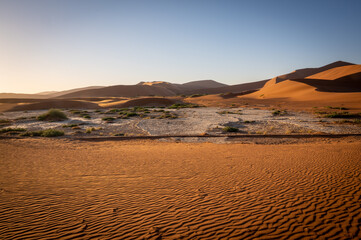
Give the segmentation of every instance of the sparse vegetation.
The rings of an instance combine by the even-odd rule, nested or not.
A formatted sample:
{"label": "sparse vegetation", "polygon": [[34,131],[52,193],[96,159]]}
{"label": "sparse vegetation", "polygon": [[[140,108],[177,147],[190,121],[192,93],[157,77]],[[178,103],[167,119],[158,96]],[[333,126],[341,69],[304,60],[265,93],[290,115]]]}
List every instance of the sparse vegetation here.
{"label": "sparse vegetation", "polygon": [[250,123],[254,123],[256,121],[251,121],[247,120],[242,123],[249,124]]}
{"label": "sparse vegetation", "polygon": [[109,122],[116,120],[114,119],[116,118],[110,117],[105,117],[101,119],[104,121]]}
{"label": "sparse vegetation", "polygon": [[68,119],[65,113],[58,109],[50,109],[49,111],[45,113],[38,116],[37,119],[41,121],[62,121]]}
{"label": "sparse vegetation", "polygon": [[287,115],[287,111],[285,110],[276,110],[272,112],[272,115],[275,116],[282,116]]}
{"label": "sparse vegetation", "polygon": [[173,109],[188,108],[196,108],[200,107],[199,105],[190,103],[189,104],[185,104],[177,103],[179,104],[174,104],[168,107],[169,109]]}
{"label": "sparse vegetation", "polygon": [[348,110],[348,108],[342,107],[338,107],[326,106],[324,107],[330,109],[343,110]]}
{"label": "sparse vegetation", "polygon": [[347,112],[331,112],[333,113],[328,113],[322,116],[322,117],[329,118],[361,118],[361,113],[355,113],[355,114]]}
{"label": "sparse vegetation", "polygon": [[114,133],[113,136],[124,136],[126,134],[122,133]]}
{"label": "sparse vegetation", "polygon": [[10,125],[11,121],[6,119],[0,119],[0,126],[3,126]]}
{"label": "sparse vegetation", "polygon": [[2,128],[4,129],[0,129],[0,134],[5,133],[11,132],[16,133],[23,132],[27,130],[23,128]]}
{"label": "sparse vegetation", "polygon": [[48,137],[54,137],[63,136],[64,134],[64,132],[59,130],[53,129],[45,129],[47,130],[33,131],[28,131],[24,133],[23,133],[19,136],[27,136],[31,137],[35,136]]}
{"label": "sparse vegetation", "polygon": [[92,132],[97,130],[95,129],[97,128],[91,127],[86,129],[85,133],[92,133]]}
{"label": "sparse vegetation", "polygon": [[333,123],[340,124],[361,124],[361,119],[343,119],[345,120],[336,121]]}
{"label": "sparse vegetation", "polygon": [[237,114],[241,115],[242,113],[240,111],[236,112],[228,111],[222,111],[217,113],[222,115],[223,114]]}
{"label": "sparse vegetation", "polygon": [[224,127],[222,130],[225,132],[238,132],[239,130],[239,129],[234,127],[228,126]]}
{"label": "sparse vegetation", "polygon": [[66,124],[61,126],[64,128],[71,128],[76,127],[79,125],[77,124]]}
{"label": "sparse vegetation", "polygon": [[178,116],[174,114],[167,112],[169,113],[164,113],[160,116],[157,117],[157,119],[174,119],[178,118]]}

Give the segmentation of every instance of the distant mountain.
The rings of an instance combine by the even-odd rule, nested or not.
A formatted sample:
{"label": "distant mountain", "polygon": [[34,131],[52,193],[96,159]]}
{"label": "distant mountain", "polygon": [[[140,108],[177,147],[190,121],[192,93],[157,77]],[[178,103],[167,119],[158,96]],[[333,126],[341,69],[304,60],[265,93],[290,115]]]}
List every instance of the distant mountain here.
{"label": "distant mountain", "polygon": [[57,98],[73,98],[96,97],[127,97],[150,96],[172,96],[184,94],[187,94],[191,92],[196,92],[201,89],[210,89],[222,87],[228,87],[228,85],[217,82],[213,80],[202,80],[198,81],[189,82],[184,84],[175,84],[167,82],[158,81],[154,82],[141,82],[135,85],[119,85],[100,88],[94,89],[90,89],[82,90],[57,96]]}

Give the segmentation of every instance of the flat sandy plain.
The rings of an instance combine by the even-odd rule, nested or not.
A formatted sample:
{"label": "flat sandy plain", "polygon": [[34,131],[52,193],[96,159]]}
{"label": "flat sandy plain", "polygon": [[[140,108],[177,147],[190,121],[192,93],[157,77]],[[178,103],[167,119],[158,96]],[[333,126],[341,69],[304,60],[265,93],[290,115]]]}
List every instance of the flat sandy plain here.
{"label": "flat sandy plain", "polygon": [[39,138],[21,139],[0,139],[0,239],[361,239],[361,140],[355,137],[337,139],[312,139],[307,142],[284,144],[245,144],[185,143],[150,141],[107,141],[93,142],[68,139],[43,139]]}

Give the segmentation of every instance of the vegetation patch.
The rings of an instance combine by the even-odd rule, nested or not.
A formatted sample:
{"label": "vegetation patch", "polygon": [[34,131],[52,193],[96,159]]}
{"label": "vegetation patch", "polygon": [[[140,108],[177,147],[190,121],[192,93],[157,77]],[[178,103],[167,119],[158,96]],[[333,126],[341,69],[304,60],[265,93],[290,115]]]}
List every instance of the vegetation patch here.
{"label": "vegetation patch", "polygon": [[228,126],[224,127],[222,130],[225,132],[238,132],[239,130],[239,129],[234,127]]}
{"label": "vegetation patch", "polygon": [[27,130],[23,128],[2,128],[4,129],[0,129],[0,134],[5,133],[15,133],[24,132]]}
{"label": "vegetation patch", "polygon": [[45,113],[38,116],[37,119],[41,121],[62,121],[68,119],[65,113],[58,109],[50,109],[49,111]]}
{"label": "vegetation patch", "polygon": [[217,112],[217,113],[222,115],[225,114],[236,114],[240,115],[243,114],[239,111],[235,112],[229,111],[220,111],[222,112]]}
{"label": "vegetation patch", "polygon": [[76,127],[79,125],[77,124],[66,124],[61,126],[64,128],[71,128]]}
{"label": "vegetation patch", "polygon": [[343,119],[345,120],[336,121],[333,123],[340,124],[361,124],[361,119]]}
{"label": "vegetation patch", "polygon": [[188,108],[196,108],[200,107],[199,105],[195,104],[190,104],[192,103],[187,104],[183,104],[177,103],[179,104],[174,104],[168,107],[169,109],[173,109]]}
{"label": "vegetation patch", "polygon": [[342,107],[338,107],[326,106],[324,107],[330,109],[343,110],[348,110],[348,108]]}
{"label": "vegetation patch", "polygon": [[54,137],[63,136],[64,134],[64,132],[59,130],[53,129],[45,129],[47,130],[35,131],[28,131],[24,133],[20,134],[20,136],[27,136],[31,137],[35,136],[48,137]]}
{"label": "vegetation patch", "polygon": [[104,121],[109,122],[116,120],[114,119],[116,118],[110,117],[105,117],[101,119]]}
{"label": "vegetation patch", "polygon": [[11,124],[11,121],[6,119],[0,119],[0,126],[6,126]]}
{"label": "vegetation patch", "polygon": [[166,113],[166,112],[164,113],[160,116],[157,117],[157,119],[175,119],[179,117],[175,114],[169,113],[170,112]]}
{"label": "vegetation patch", "polygon": [[272,112],[272,115],[275,116],[282,116],[287,115],[287,111],[285,110],[276,110]]}
{"label": "vegetation patch", "polygon": [[361,113],[356,113],[352,114],[354,113],[344,112],[331,112],[333,113],[329,113],[322,116],[322,117],[329,118],[361,118]]}

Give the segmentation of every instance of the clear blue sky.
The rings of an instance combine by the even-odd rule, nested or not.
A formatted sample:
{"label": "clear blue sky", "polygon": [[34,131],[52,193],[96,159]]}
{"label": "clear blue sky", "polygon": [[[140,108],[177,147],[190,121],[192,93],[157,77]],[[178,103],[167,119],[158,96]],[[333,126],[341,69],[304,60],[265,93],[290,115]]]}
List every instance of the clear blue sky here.
{"label": "clear blue sky", "polygon": [[0,92],[19,92],[32,93],[49,90],[61,90],[94,85],[136,84],[140,81],[167,81],[177,83],[203,79],[212,79],[229,84],[236,84],[266,79],[300,68],[321,66],[339,60],[361,64],[361,0],[355,0],[247,0],[217,0],[129,0],[0,0]]}

